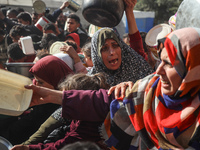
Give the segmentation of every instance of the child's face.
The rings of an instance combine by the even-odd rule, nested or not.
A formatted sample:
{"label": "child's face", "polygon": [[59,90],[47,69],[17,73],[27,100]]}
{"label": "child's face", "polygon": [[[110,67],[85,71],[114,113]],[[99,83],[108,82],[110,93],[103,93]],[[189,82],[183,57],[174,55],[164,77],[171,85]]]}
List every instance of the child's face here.
{"label": "child's face", "polygon": [[34,75],[37,87],[38,86],[40,86],[52,89],[54,89],[54,87],[50,84],[38,77]]}
{"label": "child's face", "polygon": [[89,57],[84,53],[83,52],[85,62],[88,68],[89,67],[93,67],[93,63],[91,58]]}

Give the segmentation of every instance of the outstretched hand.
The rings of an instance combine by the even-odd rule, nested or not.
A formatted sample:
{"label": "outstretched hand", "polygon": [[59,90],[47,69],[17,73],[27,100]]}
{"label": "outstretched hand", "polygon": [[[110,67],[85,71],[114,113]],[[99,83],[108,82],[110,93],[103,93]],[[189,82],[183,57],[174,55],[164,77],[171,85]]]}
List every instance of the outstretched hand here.
{"label": "outstretched hand", "polygon": [[109,96],[114,90],[114,94],[116,99],[120,97],[123,98],[125,97],[125,93],[128,86],[129,87],[129,91],[131,91],[132,87],[133,87],[134,83],[130,81],[126,82],[123,82],[119,84],[118,84],[115,86],[113,86],[109,89],[108,94]]}
{"label": "outstretched hand", "polygon": [[32,101],[31,102],[30,107],[33,106],[42,104],[51,103],[60,104],[61,106],[62,102],[62,93],[63,93],[62,91],[54,90],[48,88],[37,86],[32,84],[30,85],[26,85],[25,88],[28,89],[32,89],[33,91]]}

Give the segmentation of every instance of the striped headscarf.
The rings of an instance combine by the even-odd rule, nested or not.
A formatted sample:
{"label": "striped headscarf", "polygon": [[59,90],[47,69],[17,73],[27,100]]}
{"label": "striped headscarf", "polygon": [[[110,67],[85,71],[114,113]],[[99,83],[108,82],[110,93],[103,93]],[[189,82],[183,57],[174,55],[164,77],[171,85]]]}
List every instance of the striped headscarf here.
{"label": "striped headscarf", "polygon": [[200,87],[200,40],[200,29],[194,28],[184,28],[175,31],[168,35],[164,42],[164,46],[166,49],[171,63],[183,80],[179,88],[174,96],[168,96],[161,93],[161,82],[159,77],[157,74],[149,76],[139,81],[134,85],[133,89],[127,97],[123,101],[124,104],[128,112],[131,121],[135,129],[140,136],[145,146],[152,148],[154,147],[160,149],[173,149],[177,148],[188,149],[199,149],[200,145],[200,133],[199,129],[200,117],[199,107],[200,103],[199,91]]}
{"label": "striped headscarf", "polygon": [[[166,49],[171,62],[171,63],[183,80],[179,88],[174,96],[170,96],[162,94],[161,89],[161,82],[158,74],[152,74],[136,82],[131,91],[127,91],[126,97],[122,100],[113,100],[110,106],[110,112],[104,122],[102,129],[102,134],[105,139],[105,143],[112,149],[127,150],[137,150],[139,146],[141,150],[150,149],[157,149],[161,150],[166,149],[184,149],[191,150],[200,148],[200,107],[199,109],[200,101],[200,91],[199,93],[200,84],[200,29],[194,28],[185,28],[174,31],[168,35],[163,43]],[[127,118],[129,115],[129,121]]]}
{"label": "striped headscarf", "polygon": [[183,79],[183,81],[179,89],[179,92],[180,96],[186,95],[188,93],[192,96],[196,94],[199,91],[200,87],[200,58],[200,41],[199,39],[200,29],[190,28],[185,28],[183,32],[183,30],[179,30],[177,31],[173,34],[169,35],[164,44],[168,53],[168,55],[172,64],[175,68],[178,73]]}
{"label": "striped headscarf", "polygon": [[[130,46],[126,45],[116,32],[113,29],[109,28],[102,28],[96,32],[93,36],[92,39],[91,49],[91,53],[93,64],[93,68],[90,70],[89,75],[101,72],[103,72],[106,77],[107,81],[107,83],[111,86],[113,86],[121,82],[128,81],[132,81],[134,82],[144,77],[153,72],[152,68],[150,66],[143,57],[133,50]],[[106,39],[113,39],[119,44],[121,48],[122,62],[120,68],[114,71],[106,68],[101,57],[101,47],[105,42]]]}

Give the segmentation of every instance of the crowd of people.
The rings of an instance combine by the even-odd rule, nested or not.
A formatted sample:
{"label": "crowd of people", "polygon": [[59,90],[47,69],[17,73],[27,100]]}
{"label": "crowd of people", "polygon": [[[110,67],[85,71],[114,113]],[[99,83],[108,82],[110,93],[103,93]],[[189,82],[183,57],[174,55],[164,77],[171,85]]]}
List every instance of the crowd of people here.
{"label": "crowd of people", "polygon": [[[65,150],[76,149],[99,150],[116,149],[120,150],[153,149],[199,149],[200,145],[199,130],[200,115],[199,110],[199,94],[200,86],[199,69],[200,61],[198,58],[200,55],[200,29],[196,28],[184,28],[172,31],[157,41],[156,54],[157,59],[155,59],[150,47],[145,44],[145,36],[148,34],[144,32],[139,32],[134,15],[133,10],[136,4],[137,0],[124,0],[125,8],[125,12],[128,24],[128,33],[121,38],[115,27],[101,27],[90,37],[88,31],[81,26],[81,21],[78,15],[71,13],[65,16],[63,10],[69,5],[69,1],[63,2],[61,6],[52,13],[46,12],[39,14],[36,12],[29,13],[21,9],[0,10],[0,69],[6,69],[5,62],[34,62],[33,67],[29,71],[33,76],[31,85],[25,85],[26,89],[33,90],[32,100],[29,108],[21,116],[12,116],[0,115],[0,135],[10,141],[13,146],[10,150],[56,150],[60,149]],[[30,55],[26,55],[22,49],[22,44],[19,38],[29,36],[32,40],[34,49],[34,53]],[[38,21],[42,16],[51,21],[41,28],[36,25]]]}

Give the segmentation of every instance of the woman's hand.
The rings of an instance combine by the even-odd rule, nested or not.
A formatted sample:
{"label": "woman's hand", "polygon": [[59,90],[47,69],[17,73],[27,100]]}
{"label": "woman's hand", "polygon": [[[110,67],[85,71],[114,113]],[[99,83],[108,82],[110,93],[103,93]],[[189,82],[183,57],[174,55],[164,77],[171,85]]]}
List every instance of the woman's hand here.
{"label": "woman's hand", "polygon": [[27,145],[16,145],[9,150],[29,150],[29,146]]}
{"label": "woman's hand", "polygon": [[137,0],[124,0],[126,6],[125,11],[133,11],[134,8],[137,2]]}
{"label": "woman's hand", "polygon": [[66,53],[74,60],[74,64],[75,64],[81,61],[76,51],[72,46],[68,46],[64,45],[65,46],[61,46],[60,49],[62,51]]}
{"label": "woman's hand", "polygon": [[138,30],[138,29],[135,18],[133,10],[137,2],[137,0],[124,0],[126,6],[125,7],[125,11],[127,19],[128,24],[129,34],[135,34]]}
{"label": "woman's hand", "polygon": [[123,98],[125,97],[125,93],[128,86],[129,88],[129,92],[131,90],[134,84],[133,82],[129,81],[127,82],[123,82],[119,84],[117,84],[117,85],[110,88],[108,92],[108,95],[110,95],[114,90],[114,94],[116,99],[120,97]]}
{"label": "woman's hand", "polygon": [[33,91],[32,101],[31,102],[30,107],[33,106],[42,104],[51,103],[60,104],[61,106],[62,102],[62,93],[63,93],[62,91],[54,90],[48,88],[37,86],[32,84],[30,85],[26,85],[25,88],[28,89],[32,89]]}

